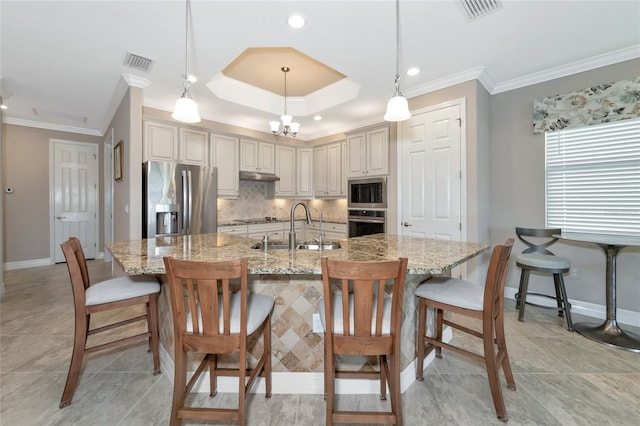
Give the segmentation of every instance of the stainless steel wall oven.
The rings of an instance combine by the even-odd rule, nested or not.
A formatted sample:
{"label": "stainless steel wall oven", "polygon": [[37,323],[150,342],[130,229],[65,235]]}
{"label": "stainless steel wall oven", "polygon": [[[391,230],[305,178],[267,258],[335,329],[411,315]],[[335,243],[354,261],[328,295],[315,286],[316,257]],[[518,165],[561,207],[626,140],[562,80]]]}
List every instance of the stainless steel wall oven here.
{"label": "stainless steel wall oven", "polygon": [[382,210],[349,210],[348,223],[348,228],[349,238],[354,237],[382,233],[386,233],[386,211]]}

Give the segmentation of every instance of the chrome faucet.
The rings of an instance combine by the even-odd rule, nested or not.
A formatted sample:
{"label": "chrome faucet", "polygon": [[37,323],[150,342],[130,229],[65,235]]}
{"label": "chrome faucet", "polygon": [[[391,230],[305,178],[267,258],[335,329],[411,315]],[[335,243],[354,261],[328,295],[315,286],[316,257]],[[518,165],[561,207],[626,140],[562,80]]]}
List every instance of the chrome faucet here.
{"label": "chrome faucet", "polygon": [[298,202],[292,206],[290,213],[290,221],[289,244],[289,250],[291,251],[295,250],[296,246],[295,218],[294,217],[295,210],[297,206],[301,205],[304,207],[306,214],[306,219],[308,224],[311,224],[312,222],[311,216],[307,205],[303,202]]}

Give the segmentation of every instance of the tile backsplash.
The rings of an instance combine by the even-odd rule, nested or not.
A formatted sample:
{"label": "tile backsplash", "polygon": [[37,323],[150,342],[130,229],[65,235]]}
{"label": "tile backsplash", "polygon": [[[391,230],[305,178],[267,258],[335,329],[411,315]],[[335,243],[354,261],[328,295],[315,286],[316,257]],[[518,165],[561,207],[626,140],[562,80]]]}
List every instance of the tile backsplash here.
{"label": "tile backsplash", "polygon": [[[347,221],[347,206],[346,199],[327,200],[317,199],[306,200],[294,199],[268,198],[269,190],[274,191],[267,185],[275,185],[270,182],[248,181],[240,180],[239,199],[218,199],[218,223],[226,223],[236,219],[243,219],[268,217],[275,217],[279,219],[288,219],[292,205],[303,200],[309,207],[312,219],[319,219],[321,211],[325,218],[337,219]],[[304,219],[304,209],[298,208],[296,212],[296,219]]]}

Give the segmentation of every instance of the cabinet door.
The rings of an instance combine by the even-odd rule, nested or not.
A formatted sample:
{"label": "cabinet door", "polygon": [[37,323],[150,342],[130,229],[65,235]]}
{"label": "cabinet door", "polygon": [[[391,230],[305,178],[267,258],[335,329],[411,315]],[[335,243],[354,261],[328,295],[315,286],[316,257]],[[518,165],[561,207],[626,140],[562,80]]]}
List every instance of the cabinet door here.
{"label": "cabinet door", "polygon": [[366,176],[379,175],[388,175],[389,171],[389,131],[387,127],[367,132],[366,147]]}
{"label": "cabinet door", "polygon": [[227,233],[235,235],[245,236],[246,238],[247,234],[247,225],[230,225],[228,226],[222,226],[217,228],[217,232],[220,233]]}
{"label": "cabinet door", "polygon": [[239,176],[238,165],[239,143],[238,138],[220,135],[211,134],[210,138],[211,142],[211,158],[210,165],[217,167],[218,183],[218,196],[222,198],[237,198],[239,195]]}
{"label": "cabinet door", "polygon": [[264,173],[275,173],[275,145],[270,143],[260,142],[258,145],[258,171]]}
{"label": "cabinet door", "polygon": [[208,165],[207,156],[208,152],[207,133],[188,129],[180,129],[179,151],[180,163],[204,166]]}
{"label": "cabinet door", "polygon": [[354,178],[365,177],[366,170],[365,163],[366,141],[366,135],[362,133],[352,135],[347,138],[347,176],[350,178]]}
{"label": "cabinet door", "polygon": [[281,179],[275,183],[275,192],[276,196],[287,196],[291,197],[296,195],[295,190],[296,172],[295,174],[296,153],[294,147],[276,146],[275,174]]}
{"label": "cabinet door", "polygon": [[314,157],[312,148],[300,148],[296,150],[297,163],[296,166],[296,196],[301,197],[313,197],[313,162]]}
{"label": "cabinet door", "polygon": [[326,171],[327,177],[327,195],[332,196],[340,196],[341,186],[341,143],[327,145],[327,167]]}
{"label": "cabinet door", "polygon": [[259,152],[258,147],[259,143],[257,141],[241,139],[240,142],[240,171],[250,171],[257,172],[259,168]]}
{"label": "cabinet door", "polygon": [[322,146],[314,149],[314,193],[316,197],[322,197],[328,195],[328,185],[327,172],[328,168],[327,164],[328,158],[328,146]]}
{"label": "cabinet door", "polygon": [[178,127],[148,121],[144,121],[144,148],[143,157],[145,161],[153,160],[156,161],[173,161],[177,160],[178,146]]}

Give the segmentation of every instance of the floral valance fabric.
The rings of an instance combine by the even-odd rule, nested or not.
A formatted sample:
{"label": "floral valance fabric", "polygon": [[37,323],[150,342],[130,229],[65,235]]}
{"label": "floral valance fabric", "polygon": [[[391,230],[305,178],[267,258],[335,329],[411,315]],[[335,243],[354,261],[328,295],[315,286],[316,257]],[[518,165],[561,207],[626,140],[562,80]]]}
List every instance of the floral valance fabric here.
{"label": "floral valance fabric", "polygon": [[543,133],[549,131],[555,131],[566,128],[579,127],[640,117],[640,77],[630,80],[624,80],[613,83],[597,85],[586,89],[567,94],[549,97],[539,100],[534,100],[533,109],[533,127],[534,133]]}

